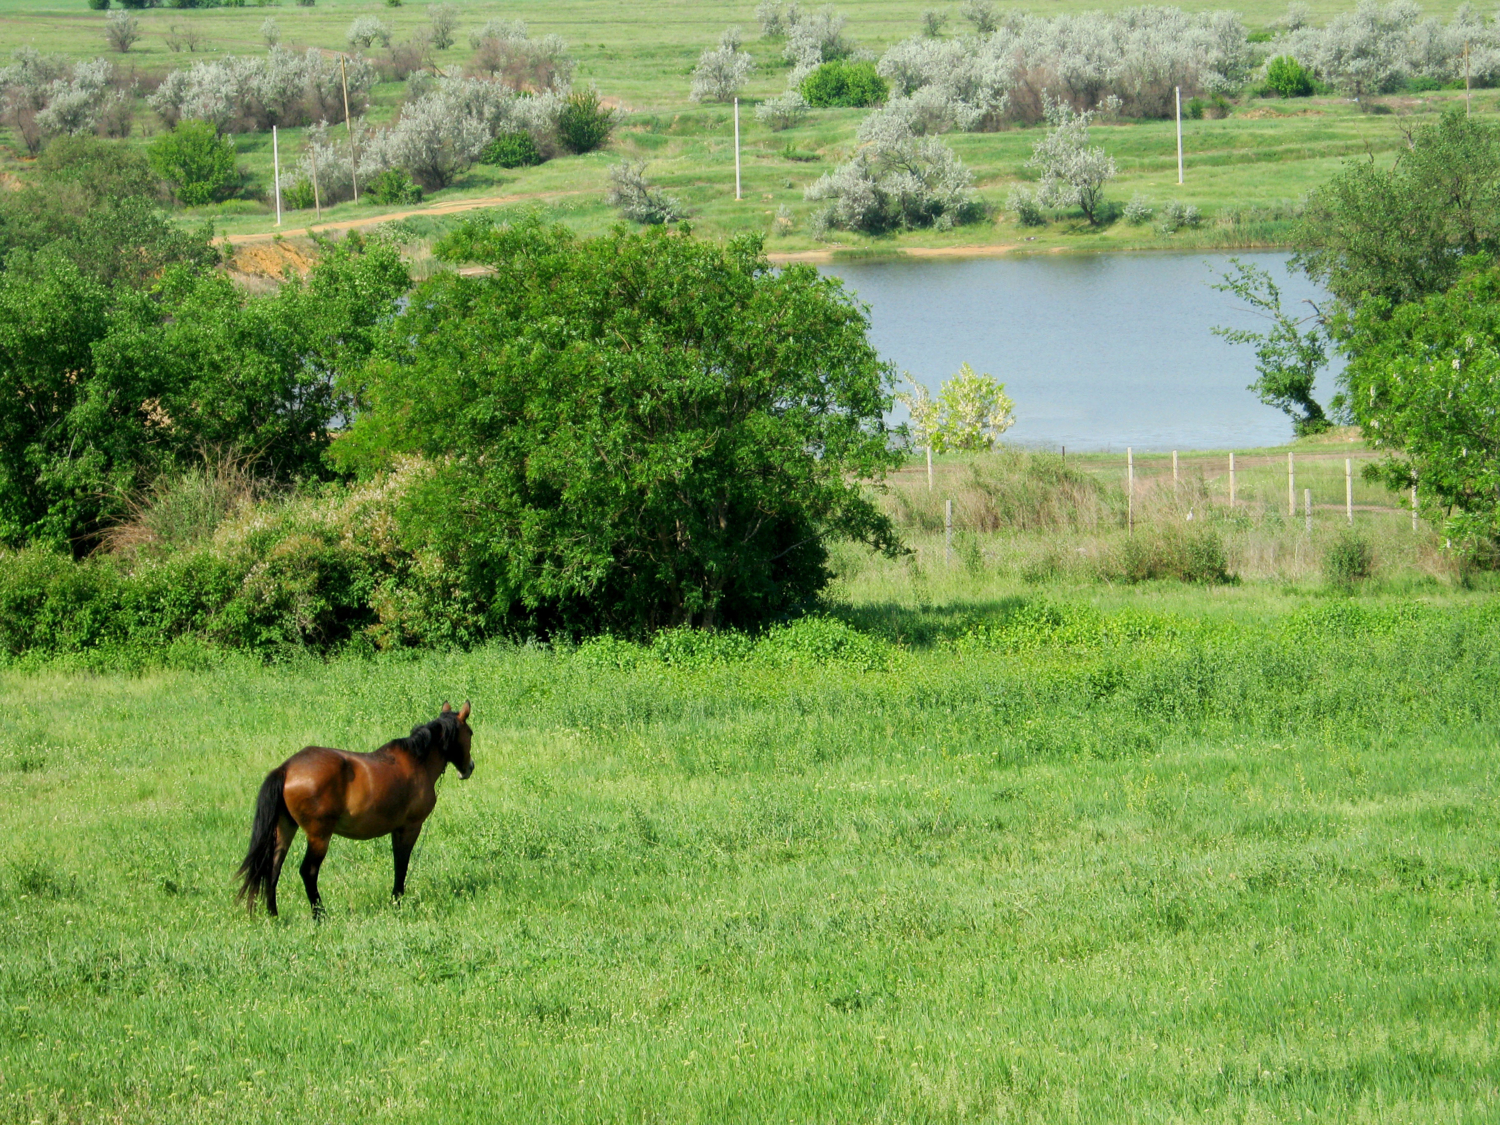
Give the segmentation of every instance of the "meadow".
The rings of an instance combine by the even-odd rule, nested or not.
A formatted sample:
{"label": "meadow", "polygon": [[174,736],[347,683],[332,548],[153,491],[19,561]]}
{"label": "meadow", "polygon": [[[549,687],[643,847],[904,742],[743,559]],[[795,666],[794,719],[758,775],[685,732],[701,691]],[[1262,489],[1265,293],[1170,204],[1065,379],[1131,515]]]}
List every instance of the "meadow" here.
{"label": "meadow", "polygon": [[[525,18],[533,34],[559,33],[579,61],[577,81],[595,84],[625,112],[625,119],[607,150],[513,170],[477,165],[449,188],[428,198],[420,208],[534,208],[581,231],[597,233],[618,220],[603,199],[607,169],[621,159],[648,160],[651,180],[686,203],[695,230],[715,238],[753,230],[767,234],[771,251],[782,255],[879,248],[1048,250],[1283,245],[1300,200],[1350,156],[1392,157],[1412,116],[1428,116],[1464,97],[1460,90],[1393,96],[1362,107],[1340,98],[1245,99],[1228,119],[1186,121],[1187,183],[1177,186],[1174,124],[1166,121],[1128,121],[1097,126],[1094,134],[1120,165],[1108,197],[1123,203],[1139,191],[1159,207],[1172,199],[1200,207],[1206,225],[1163,236],[1154,227],[1060,221],[1039,229],[1021,228],[1006,211],[951,231],[923,231],[880,237],[841,233],[828,242],[813,241],[802,227],[813,206],[802,199],[805,188],[849,156],[862,110],[819,110],[804,125],[777,134],[753,120],[753,103],[781,92],[788,73],[779,42],[759,39],[753,4],[635,6],[591,0],[566,0],[558,4],[464,2],[456,47],[434,54],[434,64],[444,72],[460,72],[471,55],[466,36],[490,17]],[[326,0],[314,7],[158,9],[142,13],[143,40],[115,63],[149,81],[198,59],[263,51],[259,27],[268,14],[278,20],[285,47],[345,50],[344,31],[356,15],[373,14],[393,25],[398,40],[426,23],[424,6],[387,7],[368,0]],[[758,66],[742,105],[743,200],[735,201],[732,109],[688,101],[689,76],[698,55],[731,23],[742,27]],[[21,0],[0,2],[0,53],[24,44],[77,57],[102,54],[104,13]],[[246,134],[235,138],[248,180],[246,197],[194,212],[234,239],[267,238],[277,231],[269,196],[272,162],[270,134]],[[948,140],[974,174],[981,199],[998,209],[1025,171],[1038,130],[1014,127],[998,133],[949,135]],[[917,32],[922,4],[861,0],[839,6],[855,42],[876,52]],[[327,230],[402,216],[413,208],[378,206],[343,203],[322,213]],[[376,88],[369,118],[378,124],[396,116],[405,84],[387,81]],[[1264,28],[1285,6],[1265,0],[1239,9],[1252,29]],[[202,41],[197,52],[170,51],[165,44],[172,27],[195,27]],[[407,223],[404,236],[425,244],[452,214]],[[279,233],[298,234],[314,223],[313,211],[289,212]],[[1124,6],[1085,0],[1058,0],[1048,13]],[[302,129],[281,133],[282,155],[289,160],[303,150]],[[798,222],[793,232],[772,234],[772,216],[785,205]],[[159,125],[143,102],[135,137],[142,144]],[[1494,112],[1496,93],[1476,92],[1476,112]],[[10,158],[0,170],[25,179],[27,162]],[[1427,13],[1448,18],[1455,4],[1426,4]],[[1325,3],[1312,7],[1324,19],[1345,6]],[[950,31],[962,26],[955,9]]]}
{"label": "meadow", "polygon": [[[1383,565],[1357,589],[1283,567],[1227,585],[1103,582],[1063,568],[1026,580],[1012,557],[1039,549],[1049,533],[1003,527],[948,563],[910,508],[916,555],[877,563],[843,550],[825,610],[757,637],[672,632],[645,646],[620,640],[259,664],[229,656],[188,669],[89,674],[64,662],[0,672],[0,1121],[471,1121],[1490,1121],[1500,1108],[1495,773],[1500,621],[1486,583],[1396,554],[1413,533],[1388,499],[1363,494],[1358,520]],[[475,701],[474,778],[444,777],[401,906],[391,906],[389,846],[336,839],[321,877],[329,918],[314,924],[293,871],[282,879],[282,918],[248,917],[232,898],[255,791],[266,771],[309,742],[368,750],[463,697]],[[1246,508],[1274,509],[1275,452],[1243,481]],[[940,459],[944,493],[977,497],[961,474],[988,469]],[[1236,534],[1285,543],[1301,533],[1259,515]],[[1066,534],[1102,550],[1126,533],[1107,520]],[[1234,514],[1216,500],[1208,512],[1236,559]],[[1153,458],[1141,494],[1171,480]],[[926,494],[914,465],[894,490]],[[1431,559],[1443,554],[1426,527],[1416,537]]]}

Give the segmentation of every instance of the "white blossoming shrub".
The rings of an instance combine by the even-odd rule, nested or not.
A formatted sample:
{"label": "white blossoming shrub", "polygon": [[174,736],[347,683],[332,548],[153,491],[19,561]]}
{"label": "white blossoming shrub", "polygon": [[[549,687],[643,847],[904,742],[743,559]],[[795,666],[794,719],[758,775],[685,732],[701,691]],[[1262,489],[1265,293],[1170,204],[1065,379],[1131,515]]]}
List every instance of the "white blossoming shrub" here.
{"label": "white blossoming shrub", "polygon": [[1015,15],[992,30],[949,40],[918,36],[891,46],[878,67],[898,95],[921,100],[924,118],[936,127],[966,130],[996,128],[1005,120],[1036,121],[1045,117],[1044,96],[1061,97],[1080,110],[1095,109],[1109,96],[1119,97],[1122,111],[1132,116],[1167,116],[1172,108],[1174,87],[1181,86],[1185,94],[1230,92],[1244,85],[1252,70],[1252,56],[1244,26],[1232,12],[1188,13],[1168,7],[1137,7],[1110,13],[1088,13],[1050,18]]}
{"label": "white blossoming shrub", "polygon": [[1463,3],[1447,26],[1434,18],[1423,19],[1416,4],[1403,0],[1382,4],[1374,0],[1361,0],[1354,11],[1338,14],[1322,28],[1310,26],[1303,13],[1290,13],[1281,21],[1286,30],[1269,44],[1269,58],[1287,54],[1343,93],[1356,97],[1395,91],[1414,79],[1436,84],[1463,78],[1464,50],[1468,45],[1470,78],[1478,85],[1500,84],[1500,27],[1483,17],[1471,4]]}
{"label": "white blossoming shrub", "polygon": [[806,199],[825,202],[809,224],[814,232],[831,227],[870,232],[927,227],[943,229],[979,218],[983,209],[971,191],[972,174],[946,144],[936,137],[917,134],[908,118],[887,112],[872,115],[861,125],[859,138],[862,143],[851,160],[821,178],[805,192]]}
{"label": "white blossoming shrub", "polygon": [[[183,119],[206,120],[225,133],[264,130],[273,125],[289,127],[320,120],[343,121],[343,87],[338,60],[311,48],[302,55],[277,47],[258,57],[229,57],[213,62],[199,62],[187,69],[170,72],[148,101],[170,128]],[[359,55],[346,60],[350,111],[361,111],[378,77],[373,66]]]}
{"label": "white blossoming shrub", "polygon": [[774,131],[780,131],[797,126],[805,120],[810,110],[810,106],[800,91],[793,89],[781,95],[767,100],[756,106],[755,115],[756,119]]}

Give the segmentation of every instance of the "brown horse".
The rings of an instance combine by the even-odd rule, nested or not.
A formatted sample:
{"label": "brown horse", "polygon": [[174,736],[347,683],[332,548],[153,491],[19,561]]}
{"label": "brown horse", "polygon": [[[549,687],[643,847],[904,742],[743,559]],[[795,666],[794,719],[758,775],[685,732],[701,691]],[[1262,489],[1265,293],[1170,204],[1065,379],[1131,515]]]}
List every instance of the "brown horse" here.
{"label": "brown horse", "polygon": [[474,771],[468,701],[455,713],[446,701],[437,719],[414,728],[408,738],[395,739],[370,754],[307,746],[269,774],[259,790],[249,849],[238,873],[244,878],[239,895],[253,909],[257,895],[263,895],[269,915],[277,915],[276,889],[283,862],[300,825],[309,842],[300,870],[315,919],[324,911],[316,880],[332,835],[361,840],[391,834],[395,865],[394,898],[403,896],[409,859],[424,822],[436,804],[435,783],[451,762],[465,781]]}

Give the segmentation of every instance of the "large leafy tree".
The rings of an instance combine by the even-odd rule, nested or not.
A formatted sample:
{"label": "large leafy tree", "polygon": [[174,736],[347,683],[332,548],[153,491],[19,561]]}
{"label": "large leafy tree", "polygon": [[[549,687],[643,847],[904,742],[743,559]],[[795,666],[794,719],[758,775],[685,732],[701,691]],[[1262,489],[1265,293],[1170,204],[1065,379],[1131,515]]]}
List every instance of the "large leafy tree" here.
{"label": "large leafy tree", "polygon": [[1297,262],[1309,276],[1324,284],[1347,312],[1369,297],[1386,300],[1392,307],[1448,288],[1458,277],[1464,256],[1500,250],[1500,125],[1453,108],[1435,122],[1415,128],[1393,166],[1385,168],[1370,160],[1350,163],[1312,195],[1299,233]]}
{"label": "large leafy tree", "polygon": [[826,540],[841,535],[892,553],[899,549],[891,526],[861,488],[900,461],[881,419],[890,405],[893,373],[868,343],[866,317],[835,282],[803,266],[773,271],[753,236],[718,245],[660,229],[588,239],[533,222],[496,226],[474,222],[445,238],[436,251],[446,261],[486,267],[478,276],[444,273],[422,284],[359,388],[361,410],[351,433],[334,451],[344,463],[374,469],[405,453],[430,457],[439,468],[407,517],[408,530],[459,568],[489,631],[582,632],[604,628],[635,632],[682,624],[750,626],[799,609],[827,583]]}
{"label": "large leafy tree", "polygon": [[155,281],[133,286],[126,277],[103,278],[76,261],[77,243],[63,237],[34,252],[14,250],[0,275],[0,542],[46,542],[86,552],[102,529],[126,510],[131,496],[161,474],[216,450],[240,455],[258,475],[286,480],[323,474],[330,429],[346,407],[334,389],[342,369],[364,362],[377,324],[392,317],[409,280],[395,250],[352,242],[330,249],[307,281],[289,280],[272,296],[254,298],[189,255],[174,260]]}
{"label": "large leafy tree", "polygon": [[1357,311],[1348,330],[1351,360],[1344,374],[1350,408],[1371,445],[1388,453],[1379,469],[1393,489],[1418,484],[1426,514],[1446,522],[1448,535],[1472,543],[1500,543],[1500,269],[1483,259],[1470,259],[1468,272],[1448,290],[1396,306],[1386,298],[1369,299]]}

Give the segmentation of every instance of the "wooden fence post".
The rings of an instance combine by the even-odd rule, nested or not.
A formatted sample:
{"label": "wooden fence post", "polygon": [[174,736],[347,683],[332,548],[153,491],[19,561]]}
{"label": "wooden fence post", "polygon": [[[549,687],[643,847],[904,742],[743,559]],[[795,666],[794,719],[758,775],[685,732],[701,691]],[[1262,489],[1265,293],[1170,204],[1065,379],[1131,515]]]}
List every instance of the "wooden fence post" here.
{"label": "wooden fence post", "polygon": [[1232,508],[1236,501],[1235,454],[1231,451],[1229,454],[1229,502]]}
{"label": "wooden fence post", "polygon": [[1172,456],[1172,467],[1174,486],[1178,483],[1179,478],[1178,465],[1178,452],[1173,449]]}

